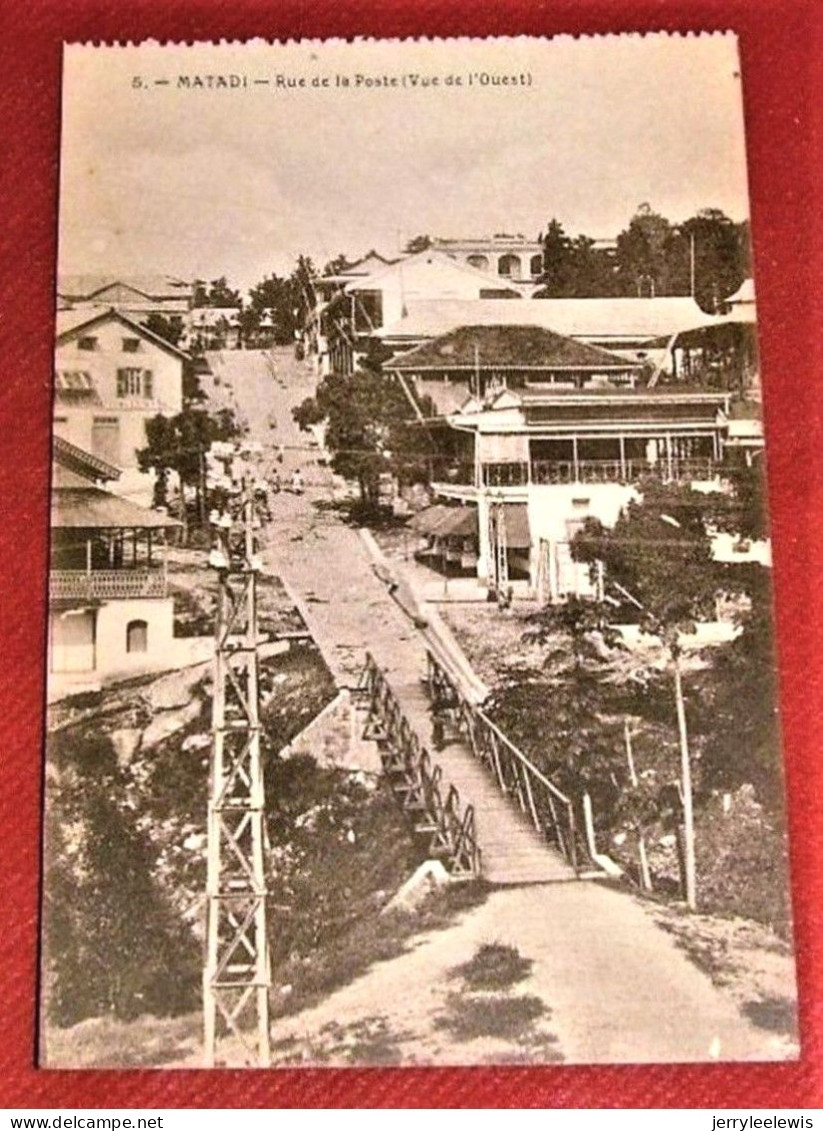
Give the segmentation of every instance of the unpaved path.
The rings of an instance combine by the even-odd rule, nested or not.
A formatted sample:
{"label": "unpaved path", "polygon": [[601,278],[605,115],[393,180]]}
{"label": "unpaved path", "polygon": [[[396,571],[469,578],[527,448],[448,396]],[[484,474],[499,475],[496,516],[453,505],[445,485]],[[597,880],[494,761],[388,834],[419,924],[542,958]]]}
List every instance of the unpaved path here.
{"label": "unpaved path", "polygon": [[[315,1007],[274,1022],[275,1063],[352,1063],[382,1057],[402,1063],[478,1063],[502,1061],[592,1063],[783,1059],[791,1049],[778,1037],[755,1029],[655,924],[645,907],[628,894],[589,882],[501,889],[493,892],[484,904],[463,915],[453,927],[423,936],[404,955],[372,967],[366,974]],[[448,1020],[460,1021],[461,1001],[471,996],[452,971],[470,959],[484,943],[508,943],[533,964],[530,975],[503,994],[516,1014],[518,998],[538,997],[546,1012],[505,1039],[480,1035],[468,1040],[454,1035]]]}
{"label": "unpaved path", "polygon": [[[275,1023],[275,1062],[406,1062],[473,1063],[511,1059],[581,1063],[781,1059],[793,1053],[780,1039],[753,1026],[656,924],[650,911],[628,893],[582,882],[499,889],[450,928],[422,937],[407,954],[377,965],[316,1007]],[[277,497],[267,553],[268,564],[290,584],[310,611],[317,642],[338,679],[352,684],[358,676],[367,647],[398,679],[412,681],[421,674],[423,652],[419,636],[373,573],[363,541],[331,511],[316,507],[330,499],[330,475],[301,464],[313,486],[302,497],[284,493]],[[536,996],[547,1011],[506,1038],[454,1036],[469,998],[448,972],[471,957],[481,944],[497,941],[510,944],[533,965],[529,977],[510,988],[507,997]],[[278,381],[258,362],[234,376],[236,396],[258,435],[265,435],[259,422],[270,412],[278,412],[280,437],[293,433],[284,415],[305,396],[312,382],[290,356],[273,356],[284,373]],[[296,453],[287,454],[288,466],[296,462]]]}

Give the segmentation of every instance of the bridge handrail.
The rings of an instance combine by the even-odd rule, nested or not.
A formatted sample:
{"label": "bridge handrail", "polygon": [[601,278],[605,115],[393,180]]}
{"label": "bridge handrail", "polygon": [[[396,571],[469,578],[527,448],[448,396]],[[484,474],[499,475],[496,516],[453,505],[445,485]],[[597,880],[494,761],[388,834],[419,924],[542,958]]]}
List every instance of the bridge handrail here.
{"label": "bridge handrail", "polygon": [[500,729],[485,713],[481,708],[474,707],[474,712],[487,727],[495,732],[500,741],[506,745],[515,758],[528,769],[535,778],[539,781],[564,805],[571,806],[573,802],[558,787],[537,768],[534,764]]}
{"label": "bridge handrail", "polygon": [[449,847],[451,864],[455,875],[476,876],[480,869],[480,849],[477,843],[473,807],[468,805],[462,815],[459,794],[455,786],[451,784],[444,802],[442,794],[443,774],[442,767],[434,761],[403,713],[401,705],[382,669],[378,666],[371,653],[367,653],[365,665],[359,688],[370,696],[370,711],[378,713],[387,740],[403,763],[408,782]]}
{"label": "bridge handrail", "polygon": [[[467,700],[447,670],[432,651],[428,649],[429,690],[435,702],[445,688],[448,692],[448,705],[460,709],[460,723],[468,731],[467,740],[474,756],[491,766],[503,794],[515,791],[522,810],[528,812],[536,829],[544,836],[549,833],[548,825],[560,850],[577,873],[578,867],[577,825],[573,803],[502,731],[480,708]],[[541,817],[532,792],[533,783],[545,789],[548,812]],[[478,728],[494,738],[489,752],[478,743]],[[559,819],[556,805],[560,807],[565,819]],[[500,749],[504,754],[507,764],[501,764]]]}

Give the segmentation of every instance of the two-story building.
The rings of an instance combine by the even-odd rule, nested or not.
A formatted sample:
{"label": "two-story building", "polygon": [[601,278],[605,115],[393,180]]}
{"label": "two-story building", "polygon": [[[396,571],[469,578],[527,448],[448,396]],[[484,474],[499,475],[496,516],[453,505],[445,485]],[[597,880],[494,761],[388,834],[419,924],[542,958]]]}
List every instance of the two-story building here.
{"label": "two-story building", "polygon": [[[442,550],[447,561],[475,564],[479,583],[496,590],[511,584],[546,601],[592,592],[588,570],[572,561],[569,543],[589,516],[613,526],[621,510],[648,478],[690,483],[701,489],[718,489],[731,414],[731,392],[685,384],[647,385],[643,366],[610,351],[529,326],[465,327],[392,359],[386,366],[422,406],[434,406],[436,418],[419,422],[429,432],[436,455],[431,460],[432,490],[441,501],[432,513],[433,527],[424,513],[415,524],[432,538],[432,551]],[[443,512],[444,499],[464,504],[453,516]],[[475,535],[472,539],[465,507],[473,514]]]}
{"label": "two-story building", "polygon": [[[565,388],[548,385],[517,390],[505,389],[484,400],[473,398],[447,422],[468,439],[472,456],[470,477],[460,484],[450,475],[433,484],[435,494],[477,507],[478,552],[477,577],[495,590],[518,578],[544,601],[591,592],[588,572],[572,561],[569,543],[588,517],[595,517],[609,527],[647,477],[689,484],[699,489],[718,489],[730,403],[730,394],[689,388]],[[509,536],[509,527],[517,533],[516,545]]]}
{"label": "two-story building", "polygon": [[350,373],[365,353],[371,338],[381,338],[383,329],[406,317],[410,304],[426,301],[438,304],[456,300],[472,303],[484,299],[523,300],[528,288],[507,278],[492,277],[486,272],[458,262],[443,251],[428,249],[386,264],[367,274],[360,273],[315,281],[324,296],[315,319],[316,327],[309,349],[316,352],[318,373]]}
{"label": "two-story building", "polygon": [[537,282],[544,271],[543,244],[538,240],[529,240],[520,234],[497,234],[493,236],[472,239],[452,238],[435,238],[432,242],[432,248],[444,252],[460,263],[503,279],[525,282]]}
{"label": "two-story building", "polygon": [[151,500],[153,478],[139,470],[136,452],[146,445],[146,421],[158,414],[172,416],[183,410],[183,371],[188,355],[122,312],[111,308],[100,310],[89,308],[57,312],[55,367],[54,433],[122,470],[117,486],[119,492],[144,503]]}
{"label": "two-story building", "polygon": [[49,577],[49,613],[48,664],[50,697],[98,687],[105,678],[156,669],[168,655],[174,633],[172,599],[169,595],[165,553],[167,531],[179,525],[168,517],[107,491],[102,484],[115,483],[121,474],[115,466],[58,436],[54,437],[51,509],[51,557]]}

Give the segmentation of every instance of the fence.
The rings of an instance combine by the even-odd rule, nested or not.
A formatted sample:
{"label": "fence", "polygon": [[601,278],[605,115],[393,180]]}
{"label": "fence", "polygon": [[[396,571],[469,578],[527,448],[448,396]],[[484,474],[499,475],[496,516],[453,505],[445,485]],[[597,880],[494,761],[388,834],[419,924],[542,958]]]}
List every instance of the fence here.
{"label": "fence", "polygon": [[461,737],[473,754],[494,776],[501,791],[513,797],[539,833],[550,843],[556,846],[575,872],[579,874],[577,822],[572,801],[516,747],[482,710],[465,699],[442,664],[428,651],[428,688],[437,711],[451,719]]}
{"label": "fence", "polygon": [[476,839],[474,809],[470,804],[462,811],[458,790],[444,782],[441,768],[434,763],[410,725],[394,692],[372,656],[368,654],[358,690],[367,702],[367,717],[364,737],[377,741],[384,771],[400,807],[410,820],[416,836],[422,839],[428,856],[441,859],[453,879],[472,879],[480,874],[480,852]]}

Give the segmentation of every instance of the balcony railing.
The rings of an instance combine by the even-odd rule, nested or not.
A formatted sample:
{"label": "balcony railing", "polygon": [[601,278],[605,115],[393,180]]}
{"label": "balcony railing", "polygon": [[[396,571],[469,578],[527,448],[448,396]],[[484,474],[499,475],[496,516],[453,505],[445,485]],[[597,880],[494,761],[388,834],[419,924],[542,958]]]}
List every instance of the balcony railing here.
{"label": "balcony railing", "polygon": [[[671,482],[708,481],[719,475],[719,463],[711,457],[675,458],[669,460],[663,459],[651,464],[645,459],[605,460],[538,460],[527,462],[485,463],[481,465],[482,486],[494,488],[517,488],[531,485],[546,485],[584,483],[632,483],[648,476]],[[468,462],[434,465],[432,477],[436,482],[463,485],[474,485],[474,466]]]}
{"label": "balcony railing", "polygon": [[670,461],[663,459],[651,464],[646,459],[608,460],[548,461],[533,461],[531,465],[531,482],[538,485],[572,483],[633,483],[647,476],[671,482],[705,481],[713,479],[718,473],[718,463],[710,457],[690,457],[686,458],[674,458]]}
{"label": "balcony railing", "polygon": [[49,577],[49,596],[51,600],[68,599],[101,600],[140,598],[165,598],[168,592],[167,579],[164,569],[117,569],[113,570],[51,570]]}

